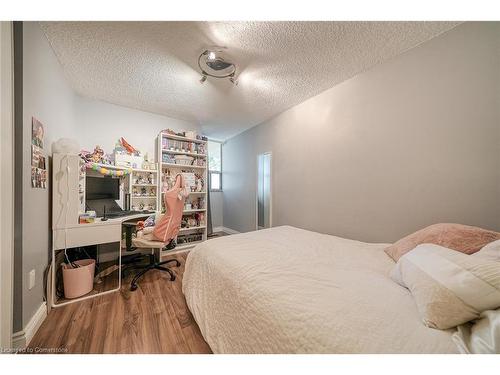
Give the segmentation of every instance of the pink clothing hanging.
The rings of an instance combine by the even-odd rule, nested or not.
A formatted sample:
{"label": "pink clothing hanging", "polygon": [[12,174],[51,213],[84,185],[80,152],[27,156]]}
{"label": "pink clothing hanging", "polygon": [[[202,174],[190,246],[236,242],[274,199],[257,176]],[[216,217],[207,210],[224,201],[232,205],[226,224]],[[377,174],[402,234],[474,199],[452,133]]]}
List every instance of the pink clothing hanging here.
{"label": "pink clothing hanging", "polygon": [[176,177],[176,181],[174,187],[165,193],[164,201],[166,208],[166,212],[155,225],[153,232],[153,235],[155,239],[166,244],[176,237],[180,229],[185,199],[188,195],[184,185],[183,175],[179,174]]}

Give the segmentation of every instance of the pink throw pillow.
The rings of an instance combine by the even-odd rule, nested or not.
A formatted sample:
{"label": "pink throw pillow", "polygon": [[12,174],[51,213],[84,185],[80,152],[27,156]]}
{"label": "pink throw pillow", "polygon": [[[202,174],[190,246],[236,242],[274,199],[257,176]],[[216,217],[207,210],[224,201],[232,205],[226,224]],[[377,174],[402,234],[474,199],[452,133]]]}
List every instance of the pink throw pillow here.
{"label": "pink throw pillow", "polygon": [[446,223],[442,223],[429,226],[401,239],[385,249],[385,251],[391,258],[397,262],[399,258],[419,245],[425,243],[435,244],[467,254],[472,254],[478,251],[484,246],[489,243],[500,239],[500,233],[476,227],[458,224]]}

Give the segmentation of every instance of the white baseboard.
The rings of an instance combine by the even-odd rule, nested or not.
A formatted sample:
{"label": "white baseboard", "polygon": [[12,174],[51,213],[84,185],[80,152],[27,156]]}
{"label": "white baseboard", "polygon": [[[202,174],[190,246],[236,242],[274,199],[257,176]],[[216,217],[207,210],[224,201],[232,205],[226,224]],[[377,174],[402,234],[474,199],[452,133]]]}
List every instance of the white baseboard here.
{"label": "white baseboard", "polygon": [[239,234],[240,232],[230,228],[222,226],[223,227],[218,227],[213,229],[213,232],[220,231],[224,232],[228,234]]}
{"label": "white baseboard", "polygon": [[12,339],[12,345],[14,349],[20,349],[24,348],[29,345],[29,344],[32,339],[47,316],[47,307],[46,302],[43,302],[39,308],[35,313],[26,326],[22,331],[17,332],[13,334]]}

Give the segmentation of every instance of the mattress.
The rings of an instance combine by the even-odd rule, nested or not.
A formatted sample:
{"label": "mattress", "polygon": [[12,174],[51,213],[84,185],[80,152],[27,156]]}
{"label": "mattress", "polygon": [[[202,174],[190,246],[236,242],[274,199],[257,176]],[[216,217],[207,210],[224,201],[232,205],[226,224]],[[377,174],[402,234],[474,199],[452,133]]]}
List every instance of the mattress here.
{"label": "mattress", "polygon": [[288,226],[282,226],[269,229],[218,238],[203,242],[193,249],[187,258],[182,288],[188,305],[205,339],[215,353],[458,353],[457,347],[450,338],[455,330],[444,331],[428,328],[420,320],[415,303],[408,290],[392,281],[388,275],[395,263],[382,251],[388,244],[371,244],[313,232]]}

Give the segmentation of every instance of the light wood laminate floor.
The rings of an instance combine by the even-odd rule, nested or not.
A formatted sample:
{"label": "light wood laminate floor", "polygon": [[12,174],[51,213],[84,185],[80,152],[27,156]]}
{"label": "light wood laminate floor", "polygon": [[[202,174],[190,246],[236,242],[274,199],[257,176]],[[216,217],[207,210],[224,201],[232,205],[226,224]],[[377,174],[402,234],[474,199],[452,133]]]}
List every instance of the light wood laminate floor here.
{"label": "light wood laminate floor", "polygon": [[61,348],[68,353],[211,353],[210,348],[204,340],[187,306],[181,289],[182,277],[187,253],[174,255],[181,263],[181,267],[172,267],[177,276],[175,281],[171,282],[167,273],[156,270],[148,272],[139,282],[139,288],[133,292],[128,289],[132,275],[125,278],[121,291],[61,307],[52,310],[30,343],[30,348]]}

